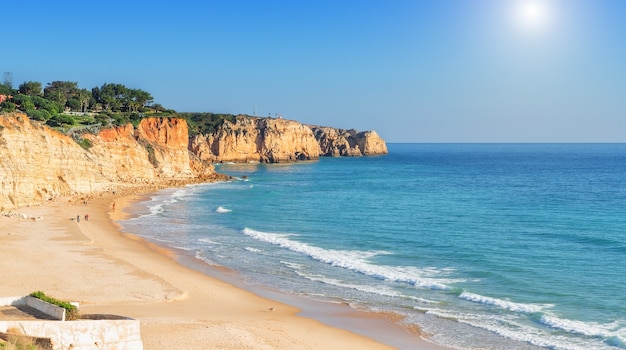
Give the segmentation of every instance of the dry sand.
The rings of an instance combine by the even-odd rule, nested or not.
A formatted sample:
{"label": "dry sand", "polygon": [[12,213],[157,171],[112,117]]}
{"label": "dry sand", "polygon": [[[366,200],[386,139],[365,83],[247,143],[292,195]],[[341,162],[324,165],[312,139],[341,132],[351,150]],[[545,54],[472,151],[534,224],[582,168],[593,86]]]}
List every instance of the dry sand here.
{"label": "dry sand", "polygon": [[[81,313],[113,314],[127,316],[140,321],[144,349],[388,349],[392,347],[341,328],[335,328],[313,319],[297,316],[299,310],[292,306],[262,297],[176,263],[174,253],[150,244],[131,235],[122,234],[112,220],[120,219],[124,215],[122,209],[138,197],[127,197],[93,199],[86,204],[60,199],[36,207],[22,208],[15,211],[28,217],[0,216],[0,296],[20,296],[39,290],[55,298],[81,302]],[[416,335],[408,334],[385,318],[347,310],[344,314],[338,314],[332,324],[356,324],[367,333],[369,327],[371,334],[386,334],[392,338],[397,334],[409,339],[411,349],[441,349],[422,340]],[[114,211],[111,204],[114,200],[117,206]],[[89,221],[85,220],[84,214],[89,214]],[[75,221],[80,214],[80,222]]]}

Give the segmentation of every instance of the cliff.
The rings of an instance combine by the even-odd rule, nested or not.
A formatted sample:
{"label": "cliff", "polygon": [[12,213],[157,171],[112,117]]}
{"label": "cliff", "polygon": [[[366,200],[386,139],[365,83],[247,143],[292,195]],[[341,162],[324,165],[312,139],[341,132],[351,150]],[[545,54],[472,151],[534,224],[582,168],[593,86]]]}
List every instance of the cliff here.
{"label": "cliff", "polygon": [[374,131],[364,132],[306,125],[292,120],[238,116],[233,122],[225,121],[216,132],[206,135],[201,134],[193,137],[190,143],[190,150],[202,160],[212,162],[264,162],[275,163],[317,159],[321,156],[358,156],[387,154],[386,144]]}
{"label": "cliff", "polygon": [[358,132],[354,130],[348,130],[326,127],[310,126],[313,132],[320,145],[322,151],[322,155],[327,156],[366,156],[387,154],[388,152],[385,141],[374,131]]}
{"label": "cliff", "polygon": [[96,134],[83,134],[83,138],[90,141],[92,146],[85,150],[70,137],[31,121],[24,114],[0,115],[0,209],[31,205],[62,196],[86,196],[113,190],[123,191],[128,188],[143,186],[162,186],[209,179],[218,176],[211,165],[200,162],[188,152],[188,129],[184,119],[162,119],[150,118],[142,120],[137,129],[131,125],[103,130]]}
{"label": "cliff", "polygon": [[8,115],[0,115],[0,210],[35,204],[63,196],[87,197],[110,191],[124,191],[142,186],[151,188],[166,187],[192,182],[199,182],[228,178],[215,172],[211,162],[263,162],[274,163],[317,159],[321,156],[355,156],[387,154],[386,144],[374,131],[363,132],[305,125],[291,120],[237,116],[232,123],[226,120],[212,134],[190,137],[187,122],[180,118],[147,118],[142,120],[136,128],[130,124],[90,133],[85,131],[76,136],[87,148],[82,148],[73,138],[31,121],[24,114],[17,113]]}

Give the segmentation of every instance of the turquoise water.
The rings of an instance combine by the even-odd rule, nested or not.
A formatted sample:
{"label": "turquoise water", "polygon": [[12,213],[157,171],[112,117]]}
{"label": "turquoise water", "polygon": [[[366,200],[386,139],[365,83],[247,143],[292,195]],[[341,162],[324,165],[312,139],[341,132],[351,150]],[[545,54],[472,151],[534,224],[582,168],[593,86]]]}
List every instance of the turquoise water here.
{"label": "turquoise water", "polygon": [[286,293],[335,302],[347,302],[357,308],[391,311],[407,316],[406,322],[419,325],[435,342],[460,349],[480,348],[493,349],[626,349],[626,144],[390,144],[388,156],[356,158],[325,158],[318,161],[289,164],[222,164],[216,170],[236,177],[236,181],[161,191],[135,208],[136,218],[122,222],[124,229],[149,239],[181,250],[209,264],[228,267],[240,273],[248,284],[269,286]]}

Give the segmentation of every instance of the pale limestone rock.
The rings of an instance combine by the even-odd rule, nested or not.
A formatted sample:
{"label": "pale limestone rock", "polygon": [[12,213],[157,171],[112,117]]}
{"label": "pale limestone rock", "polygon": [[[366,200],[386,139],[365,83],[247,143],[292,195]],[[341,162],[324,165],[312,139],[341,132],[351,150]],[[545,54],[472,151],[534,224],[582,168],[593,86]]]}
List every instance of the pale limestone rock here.
{"label": "pale limestone rock", "polygon": [[300,123],[290,120],[237,116],[234,123],[225,121],[218,131],[210,135],[198,135],[191,140],[190,149],[202,160],[216,162],[268,162],[272,163],[316,159],[320,156],[319,146],[310,128]]}
{"label": "pale limestone rock", "polygon": [[311,126],[316,138],[320,144],[322,155],[327,156],[360,156],[383,155],[388,153],[385,141],[374,131],[358,132],[355,130],[347,130],[328,127]]}
{"label": "pale limestone rock", "polygon": [[291,120],[237,116],[234,123],[225,121],[215,133],[208,135],[197,135],[191,141],[189,149],[202,160],[213,162],[267,162],[271,163],[318,159],[321,156],[355,156],[387,154],[387,148],[385,143],[375,131],[364,132],[306,125]]}

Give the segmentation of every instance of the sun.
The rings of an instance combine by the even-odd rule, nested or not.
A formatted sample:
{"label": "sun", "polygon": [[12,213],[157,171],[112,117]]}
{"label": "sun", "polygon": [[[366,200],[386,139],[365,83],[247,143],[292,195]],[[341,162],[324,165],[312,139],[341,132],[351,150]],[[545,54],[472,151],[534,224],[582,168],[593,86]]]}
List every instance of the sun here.
{"label": "sun", "polygon": [[516,23],[520,28],[526,31],[540,31],[544,29],[549,25],[551,14],[550,7],[546,0],[519,0],[515,5],[513,11]]}

